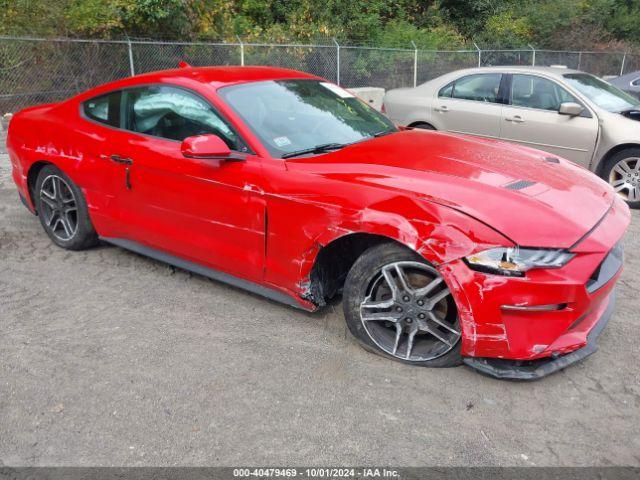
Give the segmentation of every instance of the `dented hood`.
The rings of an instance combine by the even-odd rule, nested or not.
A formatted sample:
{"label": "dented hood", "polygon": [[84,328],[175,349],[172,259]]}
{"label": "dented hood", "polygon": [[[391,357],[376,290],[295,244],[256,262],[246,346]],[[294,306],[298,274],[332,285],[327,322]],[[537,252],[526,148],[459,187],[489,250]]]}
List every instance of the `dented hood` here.
{"label": "dented hood", "polygon": [[289,168],[300,168],[338,180],[377,186],[418,195],[427,199],[459,210],[491,226],[521,246],[567,248],[573,245],[598,223],[611,206],[615,193],[606,183],[590,172],[572,163],[544,152],[501,142],[473,137],[415,130],[400,132],[355,144],[326,155],[288,160]]}

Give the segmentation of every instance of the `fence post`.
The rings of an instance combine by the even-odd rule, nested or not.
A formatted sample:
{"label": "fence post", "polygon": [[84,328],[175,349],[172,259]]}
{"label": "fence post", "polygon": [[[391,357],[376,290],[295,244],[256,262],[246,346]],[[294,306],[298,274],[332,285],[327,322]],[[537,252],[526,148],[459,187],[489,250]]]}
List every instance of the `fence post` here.
{"label": "fence post", "polygon": [[473,42],[474,47],[477,49],[478,55],[478,67],[481,67],[482,56],[482,52],[481,50],[475,42]]}
{"label": "fence post", "polygon": [[133,61],[132,45],[129,37],[127,36],[128,53],[130,70],[131,76],[135,76],[134,59]]}
{"label": "fence post", "polygon": [[578,55],[578,59],[577,70],[579,70],[581,69],[582,55],[582,51],[580,51]]}
{"label": "fence post", "polygon": [[621,66],[620,75],[621,77],[624,73],[625,64],[626,60],[627,52],[625,51],[623,56]]}
{"label": "fence post", "polygon": [[414,49],[414,66],[413,83],[414,89],[417,85],[417,74],[418,54],[418,49],[414,41],[412,40],[411,39],[411,43]]}
{"label": "fence post", "polygon": [[340,45],[335,38],[334,36],[332,39],[336,47],[336,84],[340,86]]}
{"label": "fence post", "polygon": [[244,44],[241,39],[237,34],[236,37],[239,43],[240,49],[240,64],[241,66],[245,66],[245,57]]}
{"label": "fence post", "polygon": [[532,51],[532,66],[535,66],[536,64],[536,51],[534,47],[530,44],[528,44],[528,46]]}

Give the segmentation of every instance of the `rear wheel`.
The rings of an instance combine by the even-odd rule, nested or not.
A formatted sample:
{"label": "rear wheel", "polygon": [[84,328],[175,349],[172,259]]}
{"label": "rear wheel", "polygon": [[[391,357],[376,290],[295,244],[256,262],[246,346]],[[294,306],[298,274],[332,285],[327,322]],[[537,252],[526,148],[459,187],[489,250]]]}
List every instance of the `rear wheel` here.
{"label": "rear wheel", "polygon": [[344,313],[349,330],[368,350],[399,361],[423,366],[440,367],[454,366],[461,364],[460,345],[461,332],[456,304],[445,282],[436,269],[414,252],[395,244],[384,244],[370,248],[355,262],[346,279],[343,298]]}
{"label": "rear wheel", "polygon": [[98,238],[89,218],[86,203],[80,189],[59,169],[52,165],[47,165],[39,172],[36,182],[34,194],[36,207],[41,224],[48,235],[55,244],[61,247],[72,250],[78,250],[90,247],[97,243]]}
{"label": "rear wheel", "polygon": [[609,182],[619,196],[623,198],[631,208],[640,208],[640,148],[626,149],[612,156],[605,165],[603,171],[603,178]]}

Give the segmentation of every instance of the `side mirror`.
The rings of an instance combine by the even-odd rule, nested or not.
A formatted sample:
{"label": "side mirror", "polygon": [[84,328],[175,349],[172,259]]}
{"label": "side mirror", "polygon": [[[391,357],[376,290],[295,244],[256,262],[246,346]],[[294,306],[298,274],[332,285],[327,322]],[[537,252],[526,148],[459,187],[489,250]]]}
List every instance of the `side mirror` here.
{"label": "side mirror", "polygon": [[181,151],[184,156],[189,158],[212,159],[239,161],[245,159],[244,155],[231,151],[227,145],[219,136],[211,134],[192,136],[184,139],[181,145]]}
{"label": "side mirror", "polygon": [[583,112],[584,108],[580,105],[576,103],[572,102],[565,102],[560,105],[559,110],[559,114],[571,116],[579,116]]}

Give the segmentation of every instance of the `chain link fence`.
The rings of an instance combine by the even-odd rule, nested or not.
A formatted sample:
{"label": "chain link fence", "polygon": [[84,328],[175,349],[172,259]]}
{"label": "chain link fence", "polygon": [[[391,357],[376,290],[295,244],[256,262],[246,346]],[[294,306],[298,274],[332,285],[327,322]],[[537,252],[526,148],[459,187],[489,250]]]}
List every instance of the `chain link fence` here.
{"label": "chain link fence", "polygon": [[195,66],[216,65],[267,65],[297,69],[329,79],[348,88],[370,86],[388,89],[413,86],[454,70],[479,66],[508,65],[536,65],[540,66],[561,65],[586,71],[600,76],[618,75],[640,69],[640,55],[616,52],[584,52],[537,50],[533,48],[510,50],[486,50],[478,48],[452,51],[431,51],[414,48],[402,49],[341,45],[335,42],[320,45],[245,43],[238,39],[237,43],[188,42],[165,42],[141,40],[95,40],[49,39],[18,37],[0,37],[0,113],[13,112],[34,104],[58,101],[102,83],[136,74],[176,67],[183,60]]}

